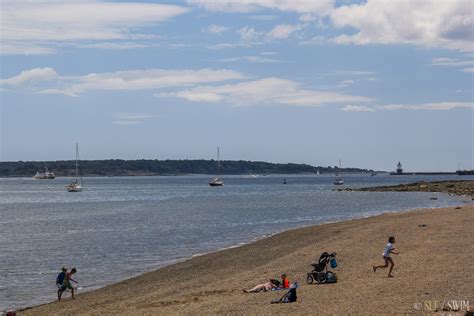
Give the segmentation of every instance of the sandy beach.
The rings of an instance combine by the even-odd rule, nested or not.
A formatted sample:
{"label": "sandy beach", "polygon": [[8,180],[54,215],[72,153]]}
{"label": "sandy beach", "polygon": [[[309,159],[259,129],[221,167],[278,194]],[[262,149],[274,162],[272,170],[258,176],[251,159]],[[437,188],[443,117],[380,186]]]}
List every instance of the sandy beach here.
{"label": "sandy beach", "polygon": [[[354,313],[367,314],[402,314],[433,310],[451,300],[468,300],[473,310],[474,294],[472,287],[474,283],[474,254],[472,228],[474,224],[474,203],[458,207],[418,210],[401,213],[389,213],[369,218],[313,226],[289,231],[243,246],[201,256],[179,263],[91,292],[79,294],[75,300],[71,300],[69,295],[61,302],[54,302],[22,311],[21,315],[126,315],[211,314],[250,314],[254,315],[297,314],[302,315]],[[298,301],[290,304],[269,304],[272,299],[280,298],[282,291],[247,294],[241,290],[278,276],[282,272],[287,273],[291,281],[299,281]],[[306,275],[311,269],[310,262],[319,256],[322,251],[336,252],[339,265],[334,271],[338,274],[338,283],[325,285],[305,284]],[[381,255],[389,235],[397,236],[396,249],[401,254],[393,256],[395,263],[394,278],[388,278],[386,268],[373,273],[372,265],[384,263]],[[81,280],[80,268],[76,279]]]}

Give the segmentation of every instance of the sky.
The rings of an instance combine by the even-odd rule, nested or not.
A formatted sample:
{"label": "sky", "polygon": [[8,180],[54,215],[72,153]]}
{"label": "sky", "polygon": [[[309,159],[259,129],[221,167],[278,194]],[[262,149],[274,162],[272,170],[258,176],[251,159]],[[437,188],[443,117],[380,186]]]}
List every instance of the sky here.
{"label": "sky", "polygon": [[0,80],[1,132],[0,161],[71,160],[75,158],[75,142],[79,143],[81,159],[214,159],[219,145],[222,159],[302,163],[332,167],[341,160],[342,166],[392,171],[400,160],[406,171],[453,171],[459,168],[474,169],[474,109],[473,86],[474,62],[474,2],[467,0],[375,0],[360,1],[338,0],[250,0],[110,1],[88,0],[42,1],[0,0],[1,12]]}

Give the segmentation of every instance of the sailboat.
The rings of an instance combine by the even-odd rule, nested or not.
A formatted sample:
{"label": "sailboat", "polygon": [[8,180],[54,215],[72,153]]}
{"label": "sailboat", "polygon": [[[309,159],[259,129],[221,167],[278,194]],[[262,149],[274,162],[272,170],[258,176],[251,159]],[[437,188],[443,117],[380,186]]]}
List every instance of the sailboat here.
{"label": "sailboat", "polygon": [[335,185],[343,185],[344,183],[344,181],[342,177],[341,177],[339,173],[341,169],[341,162],[339,159],[339,166],[336,170],[335,176],[336,176],[333,183]]}
{"label": "sailboat", "polygon": [[224,184],[224,182],[219,178],[220,164],[220,156],[219,147],[217,147],[217,173],[216,177],[212,179],[209,183],[210,186],[223,186]]}
{"label": "sailboat", "polygon": [[76,153],[75,172],[75,180],[73,180],[70,184],[66,186],[68,192],[81,192],[82,190],[82,175],[80,178],[80,185],[78,181],[79,159],[79,150],[78,143],[76,143]]}

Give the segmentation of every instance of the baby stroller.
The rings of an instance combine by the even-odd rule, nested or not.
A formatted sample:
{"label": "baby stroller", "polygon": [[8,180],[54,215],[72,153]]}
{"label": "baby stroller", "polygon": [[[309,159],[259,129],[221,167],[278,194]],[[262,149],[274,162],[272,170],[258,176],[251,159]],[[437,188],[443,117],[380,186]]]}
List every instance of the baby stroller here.
{"label": "baby stroller", "polygon": [[337,268],[336,254],[335,252],[330,254],[324,251],[320,256],[318,261],[311,264],[313,266],[313,270],[307,274],[307,278],[306,280],[308,284],[312,284],[315,280],[319,284],[329,283],[333,283],[337,282],[337,277],[335,273],[331,271],[328,271],[328,264],[330,264],[331,268]]}

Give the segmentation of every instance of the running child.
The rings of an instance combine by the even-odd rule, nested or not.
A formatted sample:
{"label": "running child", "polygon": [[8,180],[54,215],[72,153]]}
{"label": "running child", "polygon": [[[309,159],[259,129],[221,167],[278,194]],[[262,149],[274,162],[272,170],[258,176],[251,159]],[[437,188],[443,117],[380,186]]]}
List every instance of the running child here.
{"label": "running child", "polygon": [[385,265],[379,266],[373,266],[373,270],[375,273],[378,268],[384,268],[388,267],[389,262],[390,263],[390,267],[388,275],[388,277],[394,277],[392,274],[393,266],[394,268],[394,263],[391,257],[390,258],[390,254],[394,254],[398,255],[400,253],[395,252],[394,249],[395,237],[391,236],[390,238],[389,236],[388,242],[383,252],[383,258],[385,261]]}

